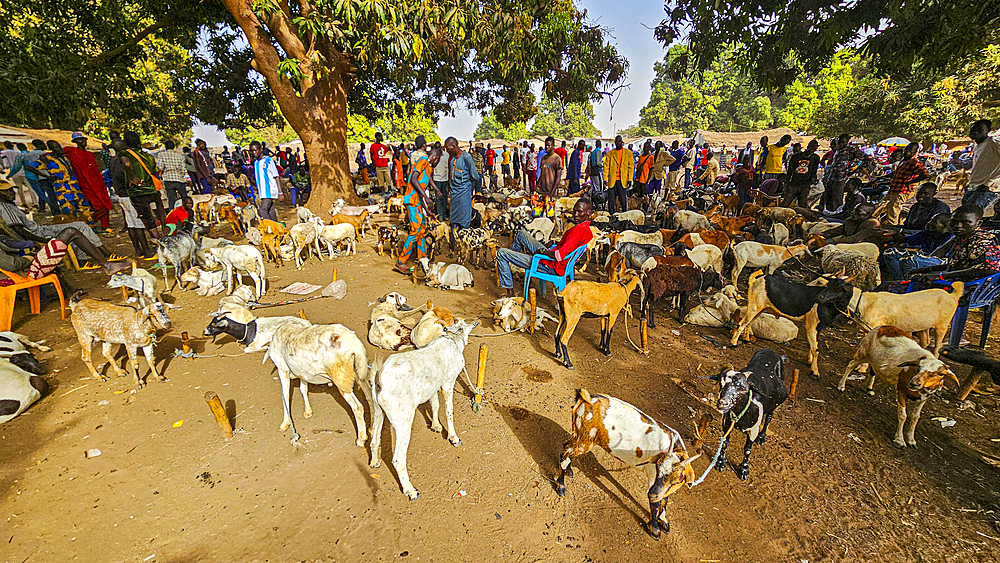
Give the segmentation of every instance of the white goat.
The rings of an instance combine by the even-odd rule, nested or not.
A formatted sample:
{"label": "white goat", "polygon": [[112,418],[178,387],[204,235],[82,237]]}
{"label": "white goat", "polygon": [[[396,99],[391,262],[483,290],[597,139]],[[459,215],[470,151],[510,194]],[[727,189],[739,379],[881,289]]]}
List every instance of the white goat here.
{"label": "white goat", "polygon": [[318,228],[318,241],[326,245],[328,254],[333,258],[334,252],[334,246],[344,242],[347,247],[347,256],[352,253],[357,254],[356,247],[357,230],[353,224],[347,223],[323,226]]}
{"label": "white goat", "polygon": [[425,257],[418,260],[427,277],[427,285],[445,290],[450,289],[462,290],[466,287],[470,287],[474,285],[474,280],[471,273],[466,267],[456,264],[448,264],[444,262],[437,262],[431,265],[428,259]]}
{"label": "white goat", "polygon": [[723,252],[717,246],[709,244],[696,245],[693,249],[686,250],[687,257],[697,266],[703,270],[713,269],[717,273],[721,274],[723,266]]}
{"label": "white goat", "polygon": [[673,225],[675,229],[682,229],[686,231],[697,231],[703,229],[713,229],[708,219],[703,215],[694,211],[684,210],[679,210],[674,214],[673,221]]}
{"label": "white goat", "polygon": [[238,284],[242,285],[242,272],[246,272],[254,280],[255,293],[258,299],[264,294],[266,277],[265,273],[263,256],[259,250],[249,245],[235,245],[233,246],[212,248],[206,250],[206,263],[209,267],[213,267],[217,264],[222,264],[224,272],[223,276],[227,289],[227,293],[231,294],[233,290],[233,275],[236,275]]}
{"label": "white goat", "polygon": [[456,447],[462,444],[454,428],[453,405],[454,386],[459,375],[465,368],[464,349],[471,331],[479,322],[468,323],[461,318],[441,336],[424,348],[392,355],[383,362],[376,358],[369,373],[372,402],[372,439],[370,444],[371,468],[380,467],[379,451],[384,412],[396,434],[392,461],[404,493],[411,500],[419,499],[419,493],[410,482],[406,465],[406,457],[414,416],[418,405],[430,400],[431,410],[431,431],[441,432],[442,428],[439,419],[439,391],[444,394],[448,439]]}
{"label": "white goat", "polygon": [[291,238],[294,251],[294,257],[297,269],[301,268],[303,264],[302,251],[307,249],[307,257],[314,251],[317,256],[322,262],[323,258],[319,243],[319,232],[322,222],[319,218],[314,216],[310,220],[293,225],[289,230],[289,235]]}
{"label": "white goat", "polygon": [[410,341],[417,348],[421,348],[425,347],[438,337],[443,335],[446,329],[454,324],[455,320],[451,312],[443,308],[435,307],[433,309],[424,313],[420,320],[414,328],[410,335]]}
{"label": "white goat", "polygon": [[226,288],[223,279],[224,272],[221,270],[211,271],[195,266],[184,272],[181,276],[181,281],[185,284],[195,284],[197,287],[196,293],[201,296],[213,296],[223,292]]}

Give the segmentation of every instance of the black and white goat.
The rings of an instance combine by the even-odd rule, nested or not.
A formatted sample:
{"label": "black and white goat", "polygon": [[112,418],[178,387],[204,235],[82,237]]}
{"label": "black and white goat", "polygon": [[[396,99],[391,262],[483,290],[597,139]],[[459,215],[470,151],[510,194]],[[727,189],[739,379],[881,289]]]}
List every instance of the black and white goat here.
{"label": "black and white goat", "polygon": [[[746,367],[739,371],[730,368],[709,379],[719,382],[720,388],[718,408],[723,414],[723,427],[743,431],[747,437],[744,449],[744,458],[736,470],[736,474],[742,481],[749,477],[749,457],[754,444],[762,445],[765,441],[767,429],[771,421],[774,410],[786,400],[788,392],[784,384],[784,362],[786,358],[769,349],[761,349],[756,352]],[[714,467],[721,472],[725,469],[729,435],[726,433],[720,446],[720,454]]]}

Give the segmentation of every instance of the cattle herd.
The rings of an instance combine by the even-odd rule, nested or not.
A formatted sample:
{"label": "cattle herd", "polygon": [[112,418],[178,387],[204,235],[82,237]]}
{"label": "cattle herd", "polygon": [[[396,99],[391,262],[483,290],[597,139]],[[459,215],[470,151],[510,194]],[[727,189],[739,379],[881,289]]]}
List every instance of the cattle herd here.
{"label": "cattle herd", "polygon": [[[641,323],[653,330],[657,304],[667,297],[676,302],[678,319],[689,324],[731,329],[731,346],[751,338],[783,343],[798,337],[798,322],[806,329],[810,375],[819,378],[818,341],[823,329],[850,318],[867,332],[838,382],[841,392],[854,368],[869,371],[865,387],[871,394],[875,377],[889,381],[896,392],[899,422],[893,441],[900,446],[915,446],[914,432],[924,401],[956,376],[938,356],[964,285],[899,294],[877,292],[879,247],[868,244],[828,244],[821,234],[838,224],[806,221],[793,210],[750,202],[738,214],[733,196],[688,190],[648,202],[646,209],[614,214],[598,211],[591,224],[592,237],[575,270],[592,278],[571,281],[554,297],[559,311],[554,316],[523,296],[492,301],[494,322],[503,332],[535,332],[546,319],[559,320],[554,333],[554,359],[571,370],[569,343],[581,318],[601,318],[599,352],[611,356],[615,323],[637,304]],[[335,386],[353,413],[359,448],[370,438],[370,467],[378,468],[382,422],[387,417],[395,436],[392,460],[403,493],[412,500],[419,498],[405,463],[416,406],[430,402],[432,431],[445,433],[452,446],[462,445],[455,431],[453,397],[456,381],[466,371],[464,349],[477,322],[475,311],[462,318],[441,307],[411,308],[400,293],[383,294],[372,305],[367,341],[388,354],[370,354],[356,333],[339,324],[317,325],[297,316],[256,316],[252,310],[267,291],[265,263],[304,262],[350,254],[367,231],[376,252],[394,255],[406,231],[392,220],[399,202],[387,198],[364,206],[333,205],[327,222],[306,208],[296,208],[296,225],[260,220],[251,204],[221,215],[199,202],[199,223],[157,241],[161,262],[173,265],[173,280],[164,273],[164,291],[195,288],[200,296],[224,293],[203,332],[206,337],[233,336],[247,353],[263,352],[277,369],[283,410],[280,430],[291,428],[293,445],[299,442],[290,406],[291,382],[297,378],[307,419],[313,414],[308,397],[308,383]],[[574,460],[598,445],[628,464],[644,467],[649,475],[649,532],[657,538],[670,527],[665,515],[666,498],[679,488],[699,483],[692,462],[700,457],[708,420],[699,421],[690,445],[679,432],[618,398],[581,389],[570,413],[570,439],[560,456],[556,490],[562,496]],[[429,227],[429,257],[420,261],[419,273],[432,288],[461,290],[474,284],[472,270],[491,267],[502,238],[523,231],[544,243],[558,238],[578,197],[559,198],[555,218],[533,217],[524,195],[508,190],[473,198],[481,225],[454,233],[453,262],[435,261],[451,244],[448,226],[436,222]],[[137,355],[142,349],[154,380],[165,380],[152,362],[157,333],[170,328],[169,305],[160,299],[155,275],[134,265],[131,274],[115,274],[108,286],[135,293],[123,304],[73,296],[71,320],[81,346],[81,357],[94,378],[108,380],[91,364],[91,347],[98,341],[113,372],[125,374],[115,359],[118,345],[125,345],[137,390],[145,386]],[[788,396],[785,380],[786,356],[762,347],[742,369],[727,364],[712,378],[719,386],[717,410],[723,414],[723,434],[711,462],[722,471],[732,430],[746,433],[742,462],[734,469],[740,480],[749,477],[752,446],[764,444],[771,417]],[[45,348],[13,333],[0,333],[0,349],[7,360],[0,369],[0,423],[14,417],[45,393],[43,370],[24,345]],[[250,245],[204,235],[227,224]],[[359,387],[367,401],[372,425],[366,428],[363,401],[354,393]],[[444,397],[446,428],[439,420],[439,391]],[[791,261],[798,267],[794,276],[785,271]],[[253,286],[241,284],[246,273]]]}

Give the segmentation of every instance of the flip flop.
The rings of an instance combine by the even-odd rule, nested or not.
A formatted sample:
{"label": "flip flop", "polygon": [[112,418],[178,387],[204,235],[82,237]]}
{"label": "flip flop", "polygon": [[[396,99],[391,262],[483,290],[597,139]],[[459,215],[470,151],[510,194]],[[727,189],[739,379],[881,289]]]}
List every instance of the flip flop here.
{"label": "flip flop", "polygon": [[124,256],[119,255],[115,253],[112,253],[107,259],[107,261],[112,262],[117,262],[127,260],[128,258]]}
{"label": "flip flop", "polygon": [[397,264],[392,268],[396,271],[405,275],[410,275],[412,272],[412,267],[410,268],[406,268],[406,267],[399,264]]}
{"label": "flip flop", "polygon": [[150,261],[154,261],[158,260],[158,256],[154,254],[153,256],[149,257],[143,257],[144,260]]}
{"label": "flip flop", "polygon": [[86,270],[92,270],[99,269],[102,267],[101,266],[88,261],[83,265],[80,268],[81,271]]}

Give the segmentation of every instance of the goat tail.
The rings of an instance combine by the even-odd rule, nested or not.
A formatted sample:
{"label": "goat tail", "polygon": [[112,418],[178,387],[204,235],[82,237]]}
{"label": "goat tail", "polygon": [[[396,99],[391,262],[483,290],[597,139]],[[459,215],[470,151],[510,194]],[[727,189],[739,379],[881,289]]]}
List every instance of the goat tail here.
{"label": "goat tail", "polygon": [[578,392],[578,400],[581,400],[588,404],[593,404],[593,400],[590,394],[585,388],[581,388]]}
{"label": "goat tail", "polygon": [[962,295],[964,291],[964,282],[956,281],[951,283],[951,289],[954,297],[957,302]]}

